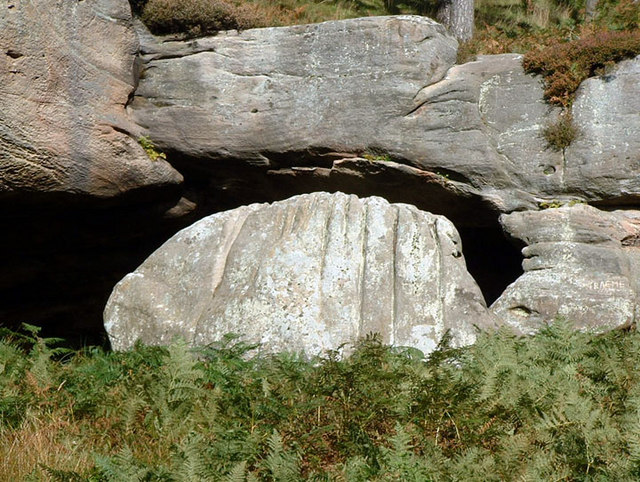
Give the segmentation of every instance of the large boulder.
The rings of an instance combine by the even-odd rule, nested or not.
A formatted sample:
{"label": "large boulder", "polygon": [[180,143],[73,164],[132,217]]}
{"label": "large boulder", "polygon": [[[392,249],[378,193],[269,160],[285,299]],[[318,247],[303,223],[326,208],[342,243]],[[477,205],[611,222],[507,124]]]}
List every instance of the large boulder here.
{"label": "large boulder", "polygon": [[640,211],[631,210],[603,211],[588,205],[579,204],[535,212],[518,212],[502,216],[501,221],[505,230],[513,237],[527,245],[523,250],[525,273],[506,289],[491,308],[504,322],[522,332],[534,332],[559,315],[580,329],[601,330],[634,325],[640,314],[639,294],[640,282]]}
{"label": "large boulder", "polygon": [[337,347],[372,332],[379,332],[388,344],[413,346],[430,353],[448,329],[457,344],[473,343],[478,328],[494,327],[495,320],[486,307],[478,286],[466,270],[460,239],[453,225],[445,218],[421,211],[410,205],[391,204],[380,198],[359,199],[355,195],[314,193],[271,204],[256,204],[212,215],[179,232],[116,286],[105,309],[105,326],[114,349],[129,349],[138,340],[148,344],[166,344],[179,335],[195,345],[208,344],[231,332],[242,335],[248,340],[262,343],[266,350],[302,350],[313,355]]}
{"label": "large boulder", "polygon": [[134,67],[138,46],[128,3],[122,0],[77,1],[44,0],[36,2],[9,2],[3,5],[0,17],[0,199],[27,200],[35,198],[40,202],[46,194],[79,195],[97,198],[108,198],[142,188],[171,186],[181,182],[183,177],[165,161],[152,162],[131,133],[140,130],[126,117],[125,106],[135,87]]}

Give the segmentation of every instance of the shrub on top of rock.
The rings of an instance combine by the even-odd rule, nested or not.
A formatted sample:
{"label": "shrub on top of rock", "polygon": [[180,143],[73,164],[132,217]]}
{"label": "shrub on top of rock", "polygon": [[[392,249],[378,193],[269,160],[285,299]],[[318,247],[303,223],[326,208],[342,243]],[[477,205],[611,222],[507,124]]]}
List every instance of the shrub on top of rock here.
{"label": "shrub on top of rock", "polygon": [[152,32],[157,34],[184,33],[190,36],[195,36],[211,34],[221,30],[239,29],[239,30],[265,26],[265,20],[261,19],[256,10],[247,4],[241,4],[227,0],[149,0],[142,9],[142,19]]}
{"label": "shrub on top of rock", "polygon": [[576,91],[582,81],[589,77],[606,73],[607,68],[619,61],[640,55],[640,31],[601,31],[589,33],[573,41],[553,44],[543,49],[528,51],[523,60],[523,65],[526,71],[543,75],[545,82],[545,97],[550,103],[567,107],[572,103]]}

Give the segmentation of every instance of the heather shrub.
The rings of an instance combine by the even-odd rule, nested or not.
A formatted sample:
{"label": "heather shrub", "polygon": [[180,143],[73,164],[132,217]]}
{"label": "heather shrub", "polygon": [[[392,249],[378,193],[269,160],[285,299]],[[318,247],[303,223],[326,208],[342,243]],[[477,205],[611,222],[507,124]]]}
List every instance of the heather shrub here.
{"label": "heather shrub", "polygon": [[266,25],[263,20],[249,4],[236,3],[228,0],[149,0],[144,7],[141,18],[151,31],[157,34],[180,33],[185,33],[191,36],[195,36],[211,34],[221,30],[240,29],[247,29]]}
{"label": "heather shrub", "polygon": [[567,42],[557,42],[545,48],[528,51],[523,60],[523,66],[527,72],[542,74],[545,84],[545,96],[550,103],[563,106],[569,106],[572,102],[576,91],[582,81],[591,76],[604,74],[610,66],[619,61],[640,55],[640,31],[597,31],[586,34],[575,40]]}
{"label": "heather shrub", "polygon": [[312,23],[371,15],[378,15],[392,13],[416,13],[416,8],[403,5],[400,9],[391,0],[375,0],[368,2],[359,2],[348,0],[280,0],[276,2],[265,0],[130,0],[132,11],[141,18],[154,34],[178,33],[190,36],[209,35],[221,30],[290,25]]}

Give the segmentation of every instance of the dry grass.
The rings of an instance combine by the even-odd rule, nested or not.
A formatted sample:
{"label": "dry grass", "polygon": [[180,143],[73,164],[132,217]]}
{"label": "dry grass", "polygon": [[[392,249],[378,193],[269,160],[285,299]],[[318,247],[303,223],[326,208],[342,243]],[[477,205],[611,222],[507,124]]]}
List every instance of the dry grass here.
{"label": "dry grass", "polygon": [[20,427],[12,429],[7,427],[0,429],[0,481],[20,481],[33,479],[41,481],[60,480],[52,478],[47,468],[62,471],[84,474],[90,473],[95,467],[94,454],[113,455],[125,446],[130,446],[134,457],[144,463],[151,464],[159,460],[167,460],[176,440],[154,438],[144,431],[140,433],[134,430],[122,430],[121,421],[117,414],[109,418],[104,417],[75,420],[73,414],[73,407],[58,408],[53,414],[39,407],[26,415]]}
{"label": "dry grass", "polygon": [[95,440],[83,436],[79,427],[66,418],[52,418],[33,415],[27,417],[21,426],[17,429],[3,429],[0,433],[0,480],[22,481],[36,474],[40,476],[42,480],[49,480],[43,467],[54,467],[60,470],[83,472],[93,467],[92,451],[98,449]]}

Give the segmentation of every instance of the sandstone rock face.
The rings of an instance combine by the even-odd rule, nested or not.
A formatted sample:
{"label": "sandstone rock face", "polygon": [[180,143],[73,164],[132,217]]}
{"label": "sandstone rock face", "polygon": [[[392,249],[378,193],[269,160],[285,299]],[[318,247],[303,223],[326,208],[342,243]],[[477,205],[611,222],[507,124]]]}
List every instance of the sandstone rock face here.
{"label": "sandstone rock face", "polygon": [[[393,177],[411,175],[411,204],[467,225],[481,224],[496,214],[538,208],[539,202],[576,199],[610,204],[633,203],[639,199],[640,125],[637,114],[640,59],[624,63],[609,76],[585,82],[573,110],[582,135],[564,153],[549,148],[541,133],[546,125],[555,121],[560,111],[544,101],[541,79],[523,73],[520,55],[480,56],[477,61],[454,66],[455,42],[428,18],[406,16],[357,19],[316,25],[231,32],[189,42],[159,42],[146,33],[143,37],[144,75],[131,106],[132,116],[170,153],[175,164],[211,177],[210,189],[225,195],[258,200],[252,193],[270,193],[273,200],[312,190],[345,191],[362,195],[385,195],[371,182],[371,167],[348,159],[364,155]],[[458,203],[441,203],[433,193],[443,187]],[[379,162],[376,158],[392,161],[412,172]],[[479,201],[487,215],[474,215]],[[438,187],[434,174],[447,180]]]}
{"label": "sandstone rock face", "polygon": [[588,199],[602,199],[608,205],[640,204],[640,55],[634,59],[622,62],[604,76],[588,79],[582,83],[573,107],[574,118],[581,135],[566,151],[566,173],[564,181],[567,188]]}
{"label": "sandstone rock face", "polygon": [[128,3],[121,0],[77,1],[44,0],[37,2],[9,2],[2,6],[0,17],[0,198],[24,199],[33,194],[52,193],[80,194],[100,198],[111,197],[143,187],[172,185],[181,182],[182,177],[165,161],[151,162],[135,139],[126,133],[140,130],[127,119],[124,107],[134,89],[133,69],[138,47]]}
{"label": "sandstone rock face", "polygon": [[[543,172],[548,165],[561,163],[559,154],[544,151],[544,141],[535,135],[551,110],[543,101],[540,81],[524,74],[517,55],[486,57],[474,63],[454,67],[456,44],[439,25],[424,17],[399,16],[358,19],[313,25],[231,32],[189,42],[157,42],[148,33],[141,36],[145,71],[130,107],[134,119],[166,150],[177,165],[188,164],[200,173],[208,171],[227,196],[236,188],[246,199],[247,183],[278,198],[309,190],[309,186],[329,191],[344,190],[362,195],[381,194],[372,185],[367,193],[357,189],[369,175],[366,164],[345,163],[344,158],[366,155],[375,164],[377,156],[411,168],[416,200],[409,201],[429,211],[460,217],[432,195],[435,174],[445,181],[446,196],[472,200],[473,205],[480,197],[490,213],[536,207],[536,191],[519,185],[518,177],[530,183],[534,177],[548,184],[550,179]],[[535,176],[522,176],[522,162],[535,166]],[[395,177],[409,173],[385,165],[378,167]],[[483,217],[470,214],[465,219],[472,224]],[[242,170],[249,164],[254,171]]]}
{"label": "sandstone rock face", "polygon": [[580,204],[536,212],[519,212],[501,216],[501,221],[506,231],[528,245],[523,249],[525,273],[509,287],[492,306],[492,310],[506,323],[523,332],[533,332],[560,315],[579,328],[602,330],[629,325],[637,321],[640,310],[638,299],[640,284],[640,211],[624,210],[605,212],[590,206]]}
{"label": "sandstone rock face", "polygon": [[235,158],[269,166],[288,155],[298,155],[316,149],[320,152],[366,149],[379,140],[387,145],[391,137],[400,146],[411,136],[388,125],[389,120],[409,115],[415,106],[414,97],[424,86],[439,81],[455,61],[457,42],[446,34],[442,26],[424,17],[374,17],[301,26],[222,32],[217,36],[185,42],[152,43],[144,36],[143,50],[147,64],[132,106],[134,118],[165,146],[185,154],[212,159]]}
{"label": "sandstone rock face", "polygon": [[251,205],[207,217],[177,234],[116,286],[105,309],[105,325],[113,347],[120,350],[130,348],[137,339],[150,344],[165,344],[178,335],[195,344],[208,344],[231,332],[243,335],[249,340],[262,342],[267,350],[301,350],[313,354],[336,348],[370,332],[380,332],[387,343],[417,347],[426,352],[432,351],[446,330],[450,329],[456,344],[473,343],[477,327],[494,327],[495,319],[488,311],[478,287],[466,270],[459,237],[453,225],[445,218],[420,211],[409,205],[391,204],[380,198],[360,198],[344,194],[312,193],[269,205]]}

